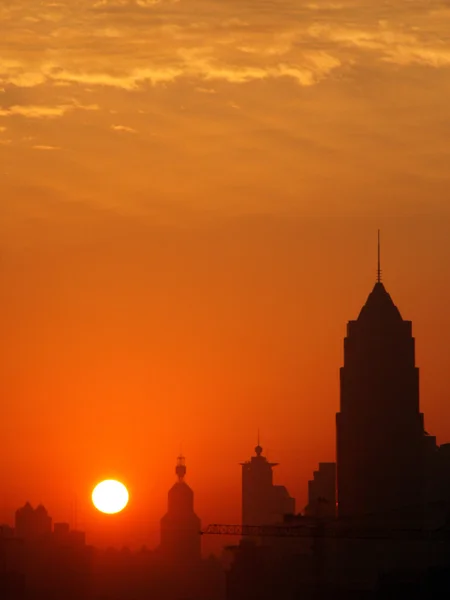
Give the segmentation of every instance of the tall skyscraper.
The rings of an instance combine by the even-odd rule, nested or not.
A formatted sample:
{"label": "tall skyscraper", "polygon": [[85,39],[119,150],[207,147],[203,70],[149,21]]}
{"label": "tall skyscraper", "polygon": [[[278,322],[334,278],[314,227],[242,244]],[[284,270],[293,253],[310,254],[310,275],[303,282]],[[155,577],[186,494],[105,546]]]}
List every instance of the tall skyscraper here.
{"label": "tall skyscraper", "polygon": [[281,522],[285,514],[293,514],[295,510],[295,499],[290,496],[285,486],[273,485],[273,467],[277,466],[277,463],[271,463],[262,454],[263,450],[259,443],[255,449],[256,456],[251,457],[251,460],[241,463],[242,469],[242,524],[247,525],[267,525]]}
{"label": "tall skyscraper", "polygon": [[168,492],[168,510],[166,514],[161,520],[161,530],[160,552],[167,561],[175,565],[189,565],[197,563],[201,560],[201,521],[194,511],[194,493],[184,479],[186,472],[185,460],[183,456],[179,456],[177,460],[176,473],[178,480]]}
{"label": "tall skyscraper", "polygon": [[357,319],[349,322],[344,343],[344,365],[340,371],[340,411],[337,415],[337,483],[339,516],[360,516],[379,515],[385,519],[391,516],[397,521],[403,517],[417,522],[424,497],[425,475],[425,450],[428,443],[424,429],[424,419],[419,407],[419,371],[415,364],[415,342],[410,321],[404,320],[381,281],[380,262],[376,283]]}

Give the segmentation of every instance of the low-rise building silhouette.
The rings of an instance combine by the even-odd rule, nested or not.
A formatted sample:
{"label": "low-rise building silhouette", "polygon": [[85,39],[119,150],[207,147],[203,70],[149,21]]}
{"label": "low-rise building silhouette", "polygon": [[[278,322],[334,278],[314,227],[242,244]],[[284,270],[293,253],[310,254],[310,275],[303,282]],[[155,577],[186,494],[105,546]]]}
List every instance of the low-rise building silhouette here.
{"label": "low-rise building silhouette", "polygon": [[65,523],[56,523],[52,531],[52,520],[44,506],[40,505],[35,510],[28,502],[15,512],[15,528],[5,527],[0,528],[0,598],[7,600],[50,600],[62,598],[66,600],[80,600],[89,598],[91,586],[91,573],[90,550],[85,543],[84,533],[70,530],[70,526]]}

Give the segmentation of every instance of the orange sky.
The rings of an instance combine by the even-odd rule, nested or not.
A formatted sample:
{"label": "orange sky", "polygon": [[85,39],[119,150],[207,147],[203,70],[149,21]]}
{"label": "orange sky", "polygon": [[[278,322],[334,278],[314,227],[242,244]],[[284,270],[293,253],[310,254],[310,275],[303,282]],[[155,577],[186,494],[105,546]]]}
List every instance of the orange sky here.
{"label": "orange sky", "polygon": [[[427,429],[442,441],[450,440],[450,388],[448,375],[450,230],[450,102],[450,10],[445,2],[331,2],[179,0],[73,0],[62,3],[15,0],[0,5],[0,219],[2,452],[0,459],[0,515],[7,520],[24,501],[43,502],[57,520],[69,519],[72,499],[78,497],[78,521],[95,538],[116,527],[119,540],[155,543],[181,442],[187,458],[188,480],[196,492],[196,509],[204,523],[240,519],[240,462],[252,454],[258,426],[269,458],[280,462],[276,480],[287,485],[302,509],[306,500],[307,481],[319,460],[334,459],[334,417],[339,401],[338,381],[346,322],[356,317],[373,284],[376,270],[376,229],[382,228],[384,282],[405,318],[412,319],[421,376],[421,401]],[[113,522],[94,514],[88,501],[95,482],[114,475],[129,485],[132,499],[128,513]],[[123,536],[124,523],[132,533]]]}

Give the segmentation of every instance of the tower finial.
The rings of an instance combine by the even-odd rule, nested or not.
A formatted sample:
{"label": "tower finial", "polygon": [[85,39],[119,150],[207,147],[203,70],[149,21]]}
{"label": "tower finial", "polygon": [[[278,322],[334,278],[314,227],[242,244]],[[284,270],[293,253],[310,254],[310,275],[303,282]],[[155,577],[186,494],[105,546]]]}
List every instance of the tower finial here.
{"label": "tower finial", "polygon": [[258,427],[257,434],[257,447],[256,445],[255,450],[257,457],[261,456],[263,450],[260,444],[260,431]]}
{"label": "tower finial", "polygon": [[176,474],[178,477],[180,482],[183,480],[186,473],[186,468],[184,455],[180,454],[177,459]]}
{"label": "tower finial", "polygon": [[381,259],[380,240],[380,229],[378,229],[378,254],[377,273],[377,282],[380,283],[381,281]]}

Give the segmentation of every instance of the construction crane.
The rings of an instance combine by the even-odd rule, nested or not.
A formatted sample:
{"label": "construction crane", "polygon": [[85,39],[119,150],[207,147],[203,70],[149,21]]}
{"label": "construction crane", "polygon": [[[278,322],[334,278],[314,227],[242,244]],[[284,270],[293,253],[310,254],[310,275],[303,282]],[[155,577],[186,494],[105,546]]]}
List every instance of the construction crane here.
{"label": "construction crane", "polygon": [[204,530],[200,532],[203,535],[222,535],[237,536],[266,537],[311,537],[313,529],[312,527],[286,525],[279,525],[273,526],[269,525],[263,526],[247,525],[225,524],[209,524]]}
{"label": "construction crane", "polygon": [[320,519],[315,522],[302,523],[285,525],[273,525],[262,526],[227,524],[209,524],[200,534],[205,535],[223,535],[245,537],[277,537],[306,538],[319,537],[353,539],[396,540],[427,541],[441,539],[449,539],[449,531],[445,527],[431,530],[421,529],[366,527],[353,527],[331,522],[327,526],[327,522]]}
{"label": "construction crane", "polygon": [[402,510],[420,509],[425,506],[429,509],[442,509],[446,515],[440,526],[433,529],[419,528],[394,528],[390,527],[361,525],[361,519],[369,523],[371,519],[391,519],[394,513],[398,513],[400,509],[390,510],[383,512],[367,514],[359,516],[359,523],[352,518],[325,518],[319,514],[320,504],[328,502],[324,499],[318,498],[318,514],[314,517],[306,517],[291,515],[285,515],[285,524],[275,525],[260,525],[210,524],[200,534],[205,535],[219,535],[259,537],[288,537],[295,538],[328,537],[346,539],[374,539],[423,541],[434,540],[450,540],[450,502],[446,500],[439,500],[422,504],[413,504],[402,508]]}

